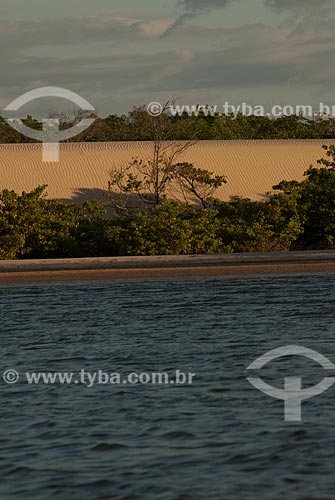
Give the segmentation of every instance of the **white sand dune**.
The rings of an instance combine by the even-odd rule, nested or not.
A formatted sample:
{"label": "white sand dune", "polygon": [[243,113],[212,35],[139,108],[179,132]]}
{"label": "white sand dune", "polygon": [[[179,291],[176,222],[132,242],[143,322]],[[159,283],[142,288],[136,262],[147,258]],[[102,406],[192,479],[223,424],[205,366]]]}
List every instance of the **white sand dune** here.
{"label": "white sand dune", "polygon": [[[60,145],[60,163],[42,163],[41,144],[18,144],[0,145],[0,189],[12,189],[18,192],[28,191],[42,184],[48,184],[48,197],[68,200],[79,201],[100,196],[107,186],[110,171],[128,164],[133,157],[151,158],[153,145],[149,142],[109,142],[107,143],[69,143]],[[207,169],[218,175],[226,175],[228,183],[218,190],[216,195],[226,201],[231,195],[238,195],[256,200],[263,199],[272,186],[282,180],[302,180],[304,173],[311,163],[315,165],[318,159],[325,156],[325,151],[321,149],[323,144],[335,144],[335,140],[286,140],[272,141],[200,141],[185,152],[178,160],[192,162],[195,167]]]}

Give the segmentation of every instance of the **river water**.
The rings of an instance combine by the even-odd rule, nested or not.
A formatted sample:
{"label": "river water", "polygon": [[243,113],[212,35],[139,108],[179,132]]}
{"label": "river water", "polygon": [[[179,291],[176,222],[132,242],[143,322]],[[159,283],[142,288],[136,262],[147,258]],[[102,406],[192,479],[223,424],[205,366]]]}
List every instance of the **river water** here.
{"label": "river water", "polygon": [[[302,421],[284,421],[284,403],[259,391],[247,381],[249,364],[269,350],[289,345],[306,347],[321,353],[335,363],[334,336],[335,275],[172,280],[122,281],[94,283],[6,285],[0,289],[0,304],[2,312],[1,337],[0,500],[271,500],[335,500],[335,386],[317,397],[302,402]],[[120,373],[125,378],[131,373],[194,373],[193,384],[111,383],[65,383],[29,383],[26,373],[77,373]],[[301,376],[304,388],[318,384],[329,373],[316,362],[299,356],[289,356],[271,362],[257,374],[270,385],[282,388],[286,376]],[[18,383],[5,383],[2,375],[13,369],[19,376]]]}

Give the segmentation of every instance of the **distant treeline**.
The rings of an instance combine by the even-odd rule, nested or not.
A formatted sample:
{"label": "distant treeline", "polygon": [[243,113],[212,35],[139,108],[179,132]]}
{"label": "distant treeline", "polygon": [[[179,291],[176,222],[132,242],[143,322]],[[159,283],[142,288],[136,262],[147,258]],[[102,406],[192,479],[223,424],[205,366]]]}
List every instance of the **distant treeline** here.
{"label": "distant treeline", "polygon": [[[175,140],[239,140],[284,139],[335,139],[335,119],[321,116],[310,119],[295,115],[277,118],[239,115],[226,115],[206,116],[205,112],[200,112],[198,116],[189,116],[185,113],[181,116],[175,116],[166,115],[166,122],[169,138]],[[70,142],[142,141],[150,141],[155,139],[150,127],[146,126],[150,118],[144,106],[130,111],[126,116],[111,115],[105,118],[96,117],[95,123],[83,133],[70,140]],[[32,141],[14,130],[0,116],[0,143],[26,143]],[[41,123],[29,116],[25,120],[25,124],[32,128],[41,129]],[[65,129],[73,125],[74,121],[64,120],[60,127]]]}
{"label": "distant treeline", "polygon": [[[111,207],[107,199],[105,207],[94,200],[83,205],[62,203],[55,200],[48,200],[44,197],[45,187],[40,187],[31,192],[19,195],[12,191],[4,190],[0,193],[0,259],[81,257],[104,256],[182,254],[193,254],[287,250],[328,249],[335,248],[335,147],[330,145],[327,149],[327,158],[319,161],[319,166],[308,168],[304,181],[284,181],[274,188],[278,192],[262,203],[234,197],[228,202],[221,202],[210,197],[201,205],[173,202],[163,198],[153,205],[141,210],[135,209],[124,212],[110,212]],[[204,184],[212,186],[212,177],[204,177],[204,172],[187,167],[187,179],[196,181],[201,188]]]}

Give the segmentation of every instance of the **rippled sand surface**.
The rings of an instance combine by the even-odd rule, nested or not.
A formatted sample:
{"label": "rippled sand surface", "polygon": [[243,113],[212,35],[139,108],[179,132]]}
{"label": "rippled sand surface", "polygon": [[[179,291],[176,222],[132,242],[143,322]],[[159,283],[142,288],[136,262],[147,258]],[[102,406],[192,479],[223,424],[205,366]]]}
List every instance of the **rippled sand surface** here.
{"label": "rippled sand surface", "polygon": [[[95,197],[100,197],[107,188],[110,170],[129,164],[134,156],[146,159],[151,158],[153,146],[150,142],[109,142],[105,143],[69,143],[60,145],[60,163],[42,163],[41,145],[37,144],[0,145],[0,159],[1,187],[15,190],[19,192],[30,190],[41,184],[48,184],[49,197],[75,201],[81,201]],[[212,171],[217,175],[226,175],[228,183],[217,191],[217,196],[223,200],[235,195],[261,200],[272,187],[282,180],[302,180],[304,173],[311,164],[315,164],[325,153],[321,146],[325,143],[334,143],[334,141],[318,140],[273,140],[271,141],[200,141],[182,155],[178,160],[192,162],[194,166]],[[170,195],[181,197],[173,188]]]}

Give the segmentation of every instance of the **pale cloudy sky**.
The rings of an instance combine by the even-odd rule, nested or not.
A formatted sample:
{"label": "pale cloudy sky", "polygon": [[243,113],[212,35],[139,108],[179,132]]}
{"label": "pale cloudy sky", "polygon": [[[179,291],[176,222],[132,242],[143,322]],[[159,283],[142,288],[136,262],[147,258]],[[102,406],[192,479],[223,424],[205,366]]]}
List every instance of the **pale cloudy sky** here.
{"label": "pale cloudy sky", "polygon": [[1,0],[0,7],[0,108],[24,92],[46,85],[63,87],[78,93],[91,102],[102,115],[127,112],[135,105],[181,97],[181,102],[188,104],[222,104],[226,101],[237,104],[244,102],[269,106],[275,104],[316,104],[321,101],[335,105],[335,34],[334,30],[335,0],[56,0]]}

